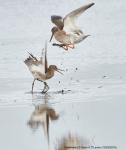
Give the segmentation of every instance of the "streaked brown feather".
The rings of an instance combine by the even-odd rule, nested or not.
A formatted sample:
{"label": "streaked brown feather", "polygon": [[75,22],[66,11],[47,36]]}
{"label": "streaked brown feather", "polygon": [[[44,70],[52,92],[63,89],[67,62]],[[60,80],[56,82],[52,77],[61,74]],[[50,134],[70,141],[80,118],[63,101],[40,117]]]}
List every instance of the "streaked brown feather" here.
{"label": "streaked brown feather", "polygon": [[46,74],[48,69],[47,58],[47,40],[45,43],[45,72]]}
{"label": "streaked brown feather", "polygon": [[51,21],[61,30],[63,30],[64,24],[62,20],[62,18],[63,17],[54,15],[52,16],[51,17]]}
{"label": "streaked brown feather", "polygon": [[35,60],[38,61],[36,57],[33,56],[33,54],[28,52],[31,57]]}

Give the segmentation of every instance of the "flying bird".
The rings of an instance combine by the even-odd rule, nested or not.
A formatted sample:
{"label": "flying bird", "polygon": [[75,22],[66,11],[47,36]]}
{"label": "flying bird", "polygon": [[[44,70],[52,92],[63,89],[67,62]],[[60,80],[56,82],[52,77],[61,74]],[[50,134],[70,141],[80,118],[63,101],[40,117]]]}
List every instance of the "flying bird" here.
{"label": "flying bird", "polygon": [[[95,4],[93,3],[86,5],[79,8],[73,11],[67,15],[64,19],[60,16],[52,15],[51,17],[51,21],[58,27],[53,27],[51,31],[52,33],[52,37],[51,35],[50,42],[51,42],[53,35],[55,38],[55,39],[61,43],[63,44],[55,44],[53,45],[57,45],[61,47],[66,50],[68,50],[68,47],[72,48],[73,49],[75,48],[74,45],[79,43],[88,37],[90,35],[84,35],[82,31],[81,31],[77,25],[77,19],[82,13],[93,5]],[[68,46],[70,45],[71,45],[73,46]]]}
{"label": "flying bird", "polygon": [[29,55],[30,55],[24,62],[28,67],[34,78],[34,80],[32,84],[32,91],[31,91],[33,94],[33,89],[35,80],[39,80],[38,81],[44,82],[44,88],[42,92],[43,93],[47,92],[49,89],[49,87],[45,81],[53,77],[54,76],[54,72],[56,71],[62,74],[60,71],[64,71],[59,69],[58,70],[57,66],[53,65],[50,65],[48,69],[47,62],[47,43],[45,46],[45,52],[43,49],[42,54],[42,55],[40,59],[40,61],[38,61],[36,57],[34,57],[30,52]]}

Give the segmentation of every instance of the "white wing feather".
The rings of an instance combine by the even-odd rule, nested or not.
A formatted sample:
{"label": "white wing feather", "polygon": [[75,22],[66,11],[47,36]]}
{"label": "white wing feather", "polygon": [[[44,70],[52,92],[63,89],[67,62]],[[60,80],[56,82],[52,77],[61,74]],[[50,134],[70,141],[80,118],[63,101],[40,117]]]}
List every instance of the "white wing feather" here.
{"label": "white wing feather", "polygon": [[[40,58],[40,62],[39,62],[36,64],[33,63],[30,67],[29,65],[29,69],[34,77],[34,78],[42,80],[40,78],[40,77],[37,72],[42,73],[40,74],[45,75],[45,52],[42,51],[42,57]],[[44,81],[44,80],[43,79],[43,81]]]}
{"label": "white wing feather", "polygon": [[41,61],[43,68],[42,66],[43,74],[44,76],[45,74],[45,59],[46,55],[44,51],[42,49],[42,57],[40,59],[40,63]]}
{"label": "white wing feather", "polygon": [[35,77],[37,73],[38,72],[39,72],[43,75],[45,75],[45,69],[43,65],[41,64],[37,64],[39,65],[32,64],[29,68],[29,69],[33,75]]}
{"label": "white wing feather", "polygon": [[93,3],[86,5],[79,8],[73,11],[67,15],[64,19],[64,26],[63,30],[68,33],[72,33],[70,32],[74,33],[73,32],[77,33],[75,32],[80,32],[80,30],[77,24],[77,18],[87,9],[93,5],[95,4]]}

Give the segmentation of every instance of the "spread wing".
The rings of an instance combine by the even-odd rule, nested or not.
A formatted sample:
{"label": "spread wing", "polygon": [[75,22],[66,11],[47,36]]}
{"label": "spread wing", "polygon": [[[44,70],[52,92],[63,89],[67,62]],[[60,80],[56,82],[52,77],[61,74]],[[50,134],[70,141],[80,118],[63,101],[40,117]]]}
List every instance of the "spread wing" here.
{"label": "spread wing", "polygon": [[45,43],[45,73],[47,73],[48,64],[47,63],[47,40]]}
{"label": "spread wing", "polygon": [[33,56],[33,54],[28,52],[30,56],[31,56],[34,61],[38,61],[36,57]]}
{"label": "spread wing", "polygon": [[43,48],[42,53],[42,58],[41,56],[40,61],[44,67],[44,73],[47,73],[48,66],[47,63],[47,40],[45,43],[45,52]]}
{"label": "spread wing", "polygon": [[64,26],[63,20],[64,19],[60,16],[53,15],[52,17],[51,15],[51,21],[61,30],[62,30]]}
{"label": "spread wing", "polygon": [[95,4],[93,3],[86,5],[79,8],[73,11],[66,16],[63,21],[64,22],[64,26],[63,30],[68,33],[72,32],[77,33],[78,31],[78,35],[80,33],[84,34],[83,33],[79,28],[77,24],[77,19],[85,10],[89,8],[93,5]]}
{"label": "spread wing", "polygon": [[32,53],[29,53],[30,56],[24,61],[25,63],[29,68],[29,69],[33,75],[34,76],[35,76],[35,72],[40,72],[41,74],[45,74],[45,70],[41,61],[38,61],[36,57],[34,57]]}

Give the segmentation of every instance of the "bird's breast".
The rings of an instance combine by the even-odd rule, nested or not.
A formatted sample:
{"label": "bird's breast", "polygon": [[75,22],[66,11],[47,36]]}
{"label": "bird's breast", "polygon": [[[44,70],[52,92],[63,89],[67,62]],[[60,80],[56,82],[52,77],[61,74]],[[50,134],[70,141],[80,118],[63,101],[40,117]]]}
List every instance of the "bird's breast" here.
{"label": "bird's breast", "polygon": [[39,80],[43,82],[46,80],[46,76],[39,72],[35,71],[33,73],[32,71],[32,76],[33,74],[34,78]]}
{"label": "bird's breast", "polygon": [[68,45],[70,44],[70,36],[68,34],[67,35],[65,31],[61,30],[59,31],[54,35],[56,40],[60,42],[61,43]]}

